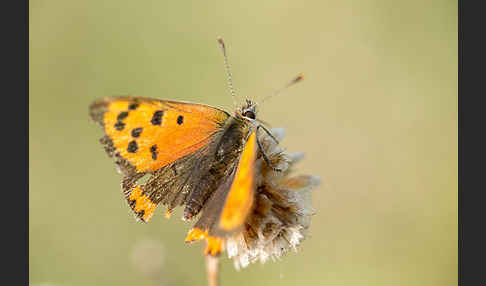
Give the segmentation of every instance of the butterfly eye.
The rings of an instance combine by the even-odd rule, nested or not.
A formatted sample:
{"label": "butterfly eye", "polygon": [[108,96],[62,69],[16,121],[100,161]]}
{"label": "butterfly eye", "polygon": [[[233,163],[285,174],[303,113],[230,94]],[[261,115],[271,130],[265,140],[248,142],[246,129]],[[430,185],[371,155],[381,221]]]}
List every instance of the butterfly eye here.
{"label": "butterfly eye", "polygon": [[255,119],[256,117],[255,113],[254,112],[250,110],[246,110],[243,114],[244,117],[251,119]]}

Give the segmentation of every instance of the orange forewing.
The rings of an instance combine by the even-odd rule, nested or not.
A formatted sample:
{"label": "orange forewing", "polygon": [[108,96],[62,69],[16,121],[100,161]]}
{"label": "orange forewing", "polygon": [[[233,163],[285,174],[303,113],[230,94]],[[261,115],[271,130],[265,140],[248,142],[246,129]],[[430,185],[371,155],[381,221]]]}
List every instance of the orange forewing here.
{"label": "orange forewing", "polygon": [[220,218],[219,225],[220,228],[226,231],[231,231],[243,224],[252,207],[254,196],[253,192],[255,181],[255,161],[257,153],[256,134],[254,130],[247,141],[239,161],[234,179],[231,186]]}
{"label": "orange forewing", "polygon": [[[211,136],[220,129],[222,125],[229,115],[222,110],[204,105],[170,101],[130,98],[119,98],[108,103],[103,119],[106,134],[111,138],[114,146],[123,158],[132,164],[138,172],[154,171],[172,162],[205,146],[209,141]],[[129,114],[122,117],[123,129],[116,128],[116,124],[120,122],[120,115],[123,111]],[[154,124],[152,121],[156,112],[161,113],[160,124]],[[136,151],[129,152],[129,144],[136,140]],[[142,130],[135,139],[133,133],[134,129]],[[136,108],[133,108],[134,100],[137,101]],[[156,146],[155,154],[152,146]]]}

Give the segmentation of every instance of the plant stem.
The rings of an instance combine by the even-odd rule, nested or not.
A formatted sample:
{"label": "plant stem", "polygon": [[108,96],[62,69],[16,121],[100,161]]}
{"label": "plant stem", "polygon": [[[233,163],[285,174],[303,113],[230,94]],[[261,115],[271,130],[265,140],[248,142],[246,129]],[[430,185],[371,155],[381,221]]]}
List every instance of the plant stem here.
{"label": "plant stem", "polygon": [[218,286],[219,278],[219,270],[218,268],[219,258],[211,255],[206,255],[205,258],[206,268],[208,281],[208,285],[211,286]]}

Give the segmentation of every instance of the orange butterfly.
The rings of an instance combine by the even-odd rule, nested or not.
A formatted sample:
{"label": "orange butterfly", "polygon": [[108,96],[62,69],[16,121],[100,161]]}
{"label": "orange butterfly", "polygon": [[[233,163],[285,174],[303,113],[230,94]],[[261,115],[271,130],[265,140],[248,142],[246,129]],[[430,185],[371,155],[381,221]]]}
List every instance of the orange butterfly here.
{"label": "orange butterfly", "polygon": [[[158,205],[162,204],[168,207],[167,216],[176,206],[185,205],[183,220],[190,220],[201,212],[200,217],[186,238],[186,242],[206,239],[208,243],[206,254],[216,255],[221,252],[224,237],[241,229],[253,206],[255,187],[255,159],[260,155],[274,172],[281,171],[274,167],[263,151],[257,133],[262,129],[278,144],[277,140],[256,118],[256,103],[248,101],[232,115],[220,109],[206,105],[138,97],[111,97],[98,100],[90,105],[90,117],[104,128],[105,135],[101,140],[108,154],[115,159],[119,172],[123,174],[122,187],[126,200],[138,220],[145,222],[149,221]],[[225,63],[231,87],[231,77],[224,44],[221,38],[218,38],[224,54]],[[137,185],[137,180],[150,173],[150,178],[145,184]],[[290,83],[298,82],[303,76],[299,76]]]}

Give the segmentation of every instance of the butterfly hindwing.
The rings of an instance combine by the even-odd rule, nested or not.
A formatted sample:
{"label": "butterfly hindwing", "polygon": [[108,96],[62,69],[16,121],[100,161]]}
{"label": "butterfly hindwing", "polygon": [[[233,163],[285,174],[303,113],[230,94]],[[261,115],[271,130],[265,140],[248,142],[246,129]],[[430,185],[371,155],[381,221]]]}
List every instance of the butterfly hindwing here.
{"label": "butterfly hindwing", "polygon": [[211,196],[203,208],[201,217],[187,236],[186,242],[196,241],[203,238],[208,241],[208,247],[205,252],[215,255],[221,251],[221,242],[224,237],[242,228],[253,206],[255,182],[255,162],[257,155],[256,133],[254,130],[250,135],[246,143],[238,161],[234,166],[228,166],[231,172]]}

